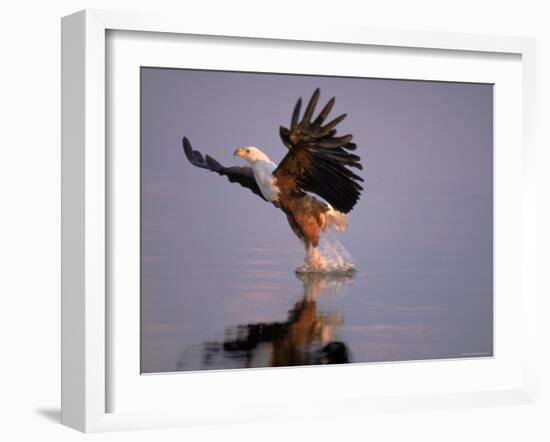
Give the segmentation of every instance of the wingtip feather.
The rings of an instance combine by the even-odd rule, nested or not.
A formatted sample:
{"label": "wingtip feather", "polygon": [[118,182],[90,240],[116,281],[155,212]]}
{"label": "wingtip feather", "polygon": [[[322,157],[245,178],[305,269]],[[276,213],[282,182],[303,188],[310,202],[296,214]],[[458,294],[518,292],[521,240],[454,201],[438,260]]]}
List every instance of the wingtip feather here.
{"label": "wingtip feather", "polygon": [[302,101],[301,96],[297,101],[294,108],[291,120],[291,129],[293,129],[297,126],[299,118],[299,116],[301,108]]}
{"label": "wingtip feather", "polygon": [[312,116],[319,99],[320,93],[320,88],[316,88],[307,106],[302,119],[302,123],[309,122]]}
{"label": "wingtip feather", "polygon": [[182,142],[183,145],[183,149],[188,159],[191,160],[193,155],[193,150],[191,145],[187,137],[183,137]]}

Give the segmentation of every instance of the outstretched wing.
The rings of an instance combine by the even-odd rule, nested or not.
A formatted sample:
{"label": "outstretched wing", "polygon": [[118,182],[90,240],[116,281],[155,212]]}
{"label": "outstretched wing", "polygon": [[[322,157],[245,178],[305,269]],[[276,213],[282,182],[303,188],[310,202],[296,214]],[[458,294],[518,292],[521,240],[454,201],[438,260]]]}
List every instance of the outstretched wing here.
{"label": "outstretched wing", "polygon": [[239,183],[240,185],[249,189],[258,196],[267,201],[265,197],[262,194],[255,180],[252,168],[248,166],[242,167],[237,166],[231,167],[225,167],[213,158],[208,155],[203,156],[200,152],[193,149],[188,139],[184,136],[183,141],[183,148],[187,158],[191,164],[197,167],[209,170],[217,173],[222,176],[226,176],[230,182]]}
{"label": "outstretched wing", "polygon": [[317,117],[312,121],[313,114],[321,91],[317,88],[313,94],[300,122],[301,98],[297,102],[292,115],[290,129],[280,126],[280,137],[289,150],[273,174],[277,179],[277,184],[282,194],[290,196],[305,192],[312,192],[323,198],[336,209],[344,213],[349,212],[359,199],[362,186],[358,183],[364,180],[348,168],[353,167],[361,170],[360,157],[350,152],[356,150],[356,144],[352,142],[352,135],[336,136],[336,126],[345,118],[346,114],[341,115],[328,123],[323,125],[334,105],[335,98],[329,100]]}

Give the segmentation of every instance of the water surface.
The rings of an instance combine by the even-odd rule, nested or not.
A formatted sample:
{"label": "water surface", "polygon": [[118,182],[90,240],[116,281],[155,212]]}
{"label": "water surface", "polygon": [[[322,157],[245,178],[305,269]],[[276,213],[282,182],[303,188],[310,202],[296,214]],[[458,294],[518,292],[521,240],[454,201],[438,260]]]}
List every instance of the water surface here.
{"label": "water surface", "polygon": [[[357,255],[360,261],[374,264],[350,274],[296,274],[293,270],[300,262],[303,252],[295,241],[266,240],[259,243],[243,241],[240,246],[223,250],[183,244],[170,244],[174,252],[168,266],[162,256],[148,256],[146,266],[155,276],[155,284],[144,282],[142,289],[142,372],[153,372],[252,367],[287,366],[332,363],[394,361],[492,355],[492,336],[491,305],[483,293],[464,289],[469,278],[484,279],[489,291],[490,280],[472,267],[469,275],[464,275],[464,268],[454,270],[452,261],[446,266],[437,253],[437,244],[432,251],[433,260],[407,262],[398,258],[390,268],[375,265],[376,260]],[[423,244],[422,254],[428,254],[427,244]],[[388,244],[388,248],[404,245]]]}

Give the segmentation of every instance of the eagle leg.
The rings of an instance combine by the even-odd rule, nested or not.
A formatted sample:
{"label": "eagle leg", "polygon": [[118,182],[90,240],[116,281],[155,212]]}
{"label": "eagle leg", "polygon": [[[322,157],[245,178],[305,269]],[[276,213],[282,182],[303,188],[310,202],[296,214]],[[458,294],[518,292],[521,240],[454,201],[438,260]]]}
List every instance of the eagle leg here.
{"label": "eagle leg", "polygon": [[308,195],[297,198],[284,199],[280,201],[280,208],[286,213],[289,224],[295,234],[302,242],[304,246],[306,254],[305,259],[305,268],[312,270],[321,270],[324,266],[325,262],[319,250],[319,245],[322,233],[326,230],[330,221],[326,214],[328,208],[326,204]]}
{"label": "eagle leg", "polygon": [[319,252],[318,247],[313,247],[312,250],[309,263],[316,268],[322,268],[322,267],[324,263],[324,259],[320,253]]}
{"label": "eagle leg", "polygon": [[320,225],[316,216],[308,215],[296,216],[294,219],[294,224],[298,226],[298,229],[293,229],[297,235],[303,242],[306,251],[305,264],[311,269],[316,269],[320,270],[324,264],[324,260],[319,251],[319,244],[323,227],[324,226]]}

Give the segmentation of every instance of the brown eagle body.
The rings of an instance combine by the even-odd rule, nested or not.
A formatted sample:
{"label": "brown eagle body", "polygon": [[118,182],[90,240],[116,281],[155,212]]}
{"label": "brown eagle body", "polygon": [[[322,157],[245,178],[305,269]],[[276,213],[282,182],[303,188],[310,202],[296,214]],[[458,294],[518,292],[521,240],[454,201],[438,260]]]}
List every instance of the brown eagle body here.
{"label": "brown eagle body", "polygon": [[306,262],[319,259],[317,248],[323,232],[330,226],[340,231],[348,227],[345,214],[350,212],[360,198],[362,178],[350,170],[350,168],[362,169],[359,156],[352,153],[357,147],[352,141],[352,135],[336,136],[336,127],[347,115],[341,115],[328,123],[324,123],[335,103],[335,98],[330,99],[314,120],[313,115],[320,93],[318,88],[312,96],[300,120],[301,99],[296,103],[289,128],[280,127],[280,137],[289,150],[278,166],[256,147],[238,148],[233,154],[246,160],[250,166],[238,167],[225,167],[208,155],[204,156],[198,151],[193,150],[188,139],[183,138],[183,147],[188,160],[195,166],[216,172],[227,177],[230,182],[237,182],[280,209],[286,214],[289,223],[296,236],[303,242],[306,249]]}
{"label": "brown eagle body", "polygon": [[327,213],[329,210],[329,206],[316,198],[306,194],[302,196],[288,198],[282,195],[279,199],[279,204],[274,204],[282,209],[286,215],[290,226],[295,234],[304,244],[308,253],[311,246],[317,249],[321,237],[321,233],[325,231],[329,224]]}

